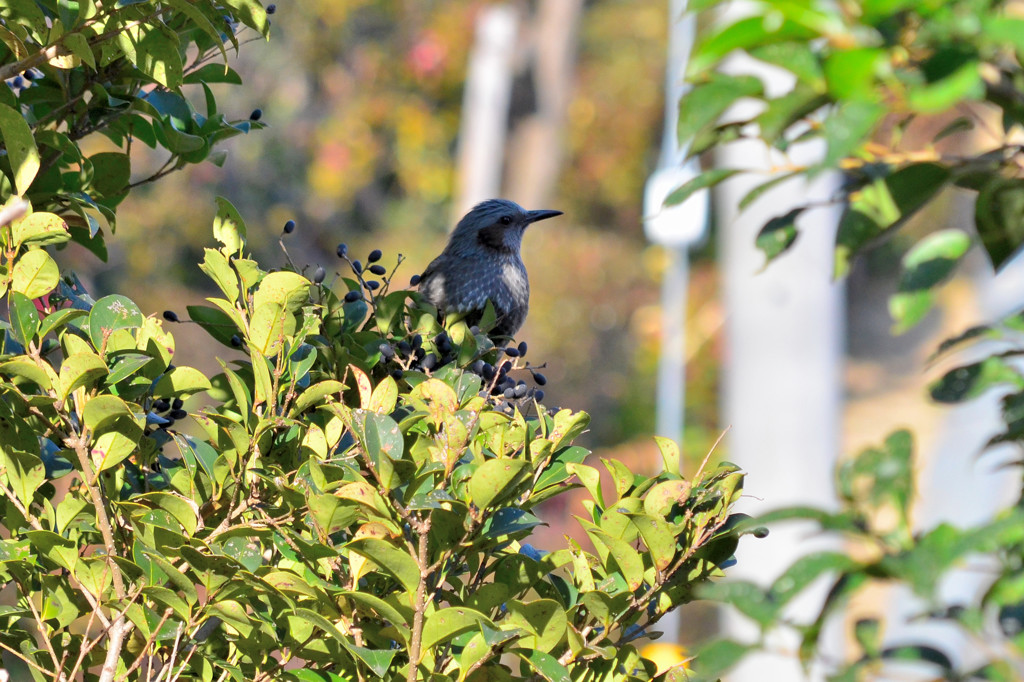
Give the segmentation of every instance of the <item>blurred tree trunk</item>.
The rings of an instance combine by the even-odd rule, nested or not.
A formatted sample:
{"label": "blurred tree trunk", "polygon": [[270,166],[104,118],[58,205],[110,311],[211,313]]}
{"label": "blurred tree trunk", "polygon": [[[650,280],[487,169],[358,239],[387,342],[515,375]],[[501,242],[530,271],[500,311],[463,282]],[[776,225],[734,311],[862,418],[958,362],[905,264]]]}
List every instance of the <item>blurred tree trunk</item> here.
{"label": "blurred tree trunk", "polygon": [[483,9],[477,23],[475,44],[470,57],[460,130],[457,193],[454,209],[459,217],[476,202],[500,195],[509,197],[528,207],[540,206],[550,199],[564,156],[564,133],[567,107],[571,99],[578,44],[578,30],[583,10],[583,0],[541,0],[534,15],[521,25],[516,10],[506,4]]}
{"label": "blurred tree trunk", "polygon": [[513,123],[505,188],[508,195],[531,209],[547,204],[555,189],[565,150],[564,136],[567,110],[573,93],[579,29],[583,10],[583,0],[542,0],[538,5],[531,32],[534,42],[531,48],[528,69],[534,92],[534,110]]}

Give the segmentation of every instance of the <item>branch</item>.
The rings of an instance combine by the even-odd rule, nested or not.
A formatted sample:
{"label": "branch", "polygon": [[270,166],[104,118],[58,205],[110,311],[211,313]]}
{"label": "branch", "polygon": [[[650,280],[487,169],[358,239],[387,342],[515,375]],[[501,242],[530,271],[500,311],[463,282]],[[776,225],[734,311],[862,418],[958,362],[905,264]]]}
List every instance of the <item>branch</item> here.
{"label": "branch", "polygon": [[428,563],[428,539],[431,517],[427,516],[418,529],[419,534],[416,560],[420,570],[420,577],[417,588],[414,604],[413,627],[411,637],[409,655],[410,661],[407,682],[416,682],[419,664],[422,654],[422,637],[426,605],[425,600],[428,579],[430,574]]}
{"label": "branch", "polygon": [[[126,599],[127,593],[122,575],[114,560],[117,553],[110,519],[107,513],[103,497],[96,482],[97,478],[94,474],[88,449],[88,433],[84,431],[79,436],[66,442],[75,452],[82,468],[83,482],[86,486],[96,510],[96,517],[103,541],[116,597],[122,601]],[[125,619],[123,610],[114,619],[109,629],[109,637],[106,655],[98,682],[113,682],[114,676],[125,638],[132,628],[132,624]]]}

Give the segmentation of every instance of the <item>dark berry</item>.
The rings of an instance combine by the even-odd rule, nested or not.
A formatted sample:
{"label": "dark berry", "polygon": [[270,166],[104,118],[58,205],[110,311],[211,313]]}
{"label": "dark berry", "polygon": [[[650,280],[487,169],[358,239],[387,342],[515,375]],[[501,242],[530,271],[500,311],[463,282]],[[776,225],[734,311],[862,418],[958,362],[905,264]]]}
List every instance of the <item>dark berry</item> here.
{"label": "dark berry", "polygon": [[237,334],[231,336],[230,342],[233,347],[242,347],[242,340]]}
{"label": "dark berry", "polygon": [[362,297],[362,293],[358,290],[351,290],[345,295],[344,300],[345,302],[350,303],[360,300]]}
{"label": "dark berry", "polygon": [[493,366],[488,363],[484,363],[481,372],[480,372],[484,379],[489,381],[494,378],[495,374],[495,370]]}
{"label": "dark berry", "polygon": [[181,409],[183,406],[183,400],[180,398],[174,398],[171,403],[171,408],[175,410]]}
{"label": "dark berry", "polygon": [[524,341],[518,344],[518,349],[520,357],[524,357],[527,353],[528,348],[527,343]]}
{"label": "dark berry", "polygon": [[769,529],[765,527],[757,527],[752,532],[755,538],[766,538],[769,534]]}
{"label": "dark berry", "polygon": [[419,349],[422,345],[423,340],[421,334],[415,334],[411,340],[411,344],[414,349]]}
{"label": "dark berry", "polygon": [[377,290],[380,286],[380,282],[375,280],[370,280],[365,283],[365,285],[369,290],[373,291]]}
{"label": "dark berry", "polygon": [[514,394],[516,398],[521,398],[525,397],[528,391],[527,385],[523,381],[516,384],[514,390]]}
{"label": "dark berry", "polygon": [[382,357],[389,359],[395,355],[394,349],[387,343],[382,343],[377,347]]}
{"label": "dark berry", "polygon": [[505,376],[512,367],[512,363],[509,361],[505,361],[498,367],[498,371],[501,376]]}
{"label": "dark berry", "polygon": [[397,381],[403,379],[403,372],[399,369],[391,371],[390,376]]}
{"label": "dark berry", "polygon": [[170,322],[178,322],[179,320],[178,315],[174,311],[170,310],[165,310],[163,313],[163,318]]}
{"label": "dark berry", "polygon": [[255,108],[250,114],[249,119],[252,121],[256,121],[260,120],[263,114],[262,110],[259,108]]}
{"label": "dark berry", "polygon": [[422,369],[429,371],[434,369],[437,365],[437,357],[434,353],[430,353],[425,355],[421,362]]}
{"label": "dark berry", "polygon": [[547,381],[546,376],[538,372],[534,372],[533,377],[534,381],[540,386],[546,385]]}
{"label": "dark berry", "polygon": [[514,399],[516,396],[516,392],[514,387],[512,388],[505,388],[502,394],[504,398],[509,399]]}
{"label": "dark berry", "polygon": [[382,251],[378,249],[374,249],[376,250],[371,251],[366,260],[370,263],[374,263],[378,261],[382,258]]}
{"label": "dark berry", "polygon": [[534,393],[534,399],[538,402],[539,402],[543,401],[545,394],[543,390],[536,390]]}
{"label": "dark berry", "polygon": [[358,274],[362,273],[363,268],[362,264],[358,259],[352,262],[351,266],[354,272]]}
{"label": "dark berry", "polygon": [[478,375],[482,374],[485,363],[482,359],[478,359],[469,366],[469,370],[473,373]]}
{"label": "dark berry", "polygon": [[175,420],[182,419],[188,416],[188,414],[185,410],[181,409],[175,409],[170,412],[170,417]]}
{"label": "dark berry", "polygon": [[266,14],[271,15],[275,13],[277,8],[275,4],[271,3],[265,7]]}
{"label": "dark berry", "polygon": [[398,342],[397,347],[400,352],[405,355],[409,354],[412,350],[412,348],[408,342],[403,340]]}
{"label": "dark berry", "polygon": [[418,274],[411,276],[410,282],[410,286],[417,286],[420,282],[421,278],[422,277]]}
{"label": "dark berry", "polygon": [[348,250],[347,244],[343,243],[340,243],[337,248],[337,254],[339,258],[344,258],[347,256]]}
{"label": "dark berry", "polygon": [[319,284],[323,282],[326,274],[325,270],[322,266],[318,266],[314,272],[312,280],[314,284]]}
{"label": "dark berry", "polygon": [[368,271],[375,275],[380,276],[385,275],[387,271],[385,267],[379,264],[375,264],[368,267]]}
{"label": "dark berry", "polygon": [[294,230],[296,226],[295,221],[290,219],[284,224],[283,229],[284,234],[291,234]]}
{"label": "dark berry", "polygon": [[512,358],[519,357],[520,354],[517,348],[513,347],[509,347],[504,349],[503,349],[505,354]]}
{"label": "dark berry", "polygon": [[156,400],[153,404],[154,411],[158,412],[164,412],[170,409],[170,403],[166,400],[161,398]]}

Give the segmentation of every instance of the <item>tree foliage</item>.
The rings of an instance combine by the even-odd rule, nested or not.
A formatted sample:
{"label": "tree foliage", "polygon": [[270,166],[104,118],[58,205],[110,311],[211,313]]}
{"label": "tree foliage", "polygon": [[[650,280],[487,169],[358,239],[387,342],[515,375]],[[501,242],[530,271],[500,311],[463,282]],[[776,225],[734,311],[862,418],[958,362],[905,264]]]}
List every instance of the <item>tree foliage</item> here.
{"label": "tree foliage", "polygon": [[[590,424],[586,413],[545,409],[541,395],[513,377],[536,375],[524,359],[525,345],[498,347],[484,331],[454,320],[447,327],[410,291],[394,290],[378,251],[360,263],[338,247],[352,274],[327,280],[325,269],[266,268],[250,256],[242,213],[221,198],[200,267],[220,293],[187,310],[188,321],[167,310],[161,320],[119,293],[93,297],[71,272],[61,272],[53,252],[73,239],[101,255],[104,225],[113,228],[116,205],[134,185],[210,157],[215,142],[256,125],[225,120],[207,82],[236,80],[228,67],[206,61],[238,46],[236,21],[265,34],[267,11],[251,0],[98,4],[15,2],[0,9],[5,88],[0,90],[0,134],[5,152],[0,168],[0,284],[7,309],[0,350],[0,580],[12,586],[15,603],[0,605],[0,647],[7,665],[20,665],[34,680],[259,680],[484,679],[611,680],[680,679],[681,667],[659,675],[633,644],[728,564],[740,535],[730,508],[742,491],[742,473],[726,463],[684,479],[676,445],[659,440],[666,470],[654,477],[637,475],[614,459],[588,465],[588,451],[572,443]],[[589,540],[546,553],[525,542],[538,525],[537,504],[579,486],[590,494],[577,517]],[[212,376],[176,361],[170,323],[194,322],[208,333],[222,371]],[[129,151],[136,139],[169,153],[169,163],[152,175],[133,182]],[[122,150],[85,156],[81,145],[92,134],[105,136]],[[202,95],[206,116],[198,114],[182,90],[192,83]]]}
{"label": "tree foliage", "polygon": [[[742,209],[789,179],[840,170],[844,180],[834,200],[845,204],[835,242],[835,273],[845,275],[852,259],[896,233],[947,189],[954,188],[975,196],[974,229],[945,229],[916,238],[903,258],[898,288],[888,302],[897,333],[918,323],[932,306],[935,289],[948,279],[973,243],[980,243],[997,269],[1017,254],[1022,243],[1021,128],[1024,124],[1024,17],[1013,3],[968,0],[958,2],[756,3],[749,16],[724,22],[699,41],[690,70],[695,87],[681,100],[680,139],[694,139],[693,154],[742,138],[759,138],[778,155],[780,169],[740,201]],[[765,633],[790,624],[783,612],[789,601],[818,579],[828,580],[829,590],[816,619],[795,626],[801,638],[800,661],[825,665],[832,680],[860,680],[886,676],[909,660],[926,667],[938,679],[1018,680],[1024,663],[1022,521],[1019,501],[977,527],[961,528],[946,523],[921,531],[913,526],[910,510],[915,498],[912,435],[898,430],[879,447],[870,448],[841,464],[837,473],[838,511],[801,508],[778,510],[756,520],[768,524],[801,519],[859,549],[855,557],[826,551],[798,559],[768,587],[745,582],[709,585],[700,594],[733,605]],[[941,403],[960,403],[998,389],[1006,428],[988,444],[1022,443],[1021,412],[1024,378],[1019,368],[1021,315],[975,327],[941,344],[936,355],[946,357],[969,348],[981,359],[952,368],[931,385],[931,398]],[[845,661],[823,658],[819,638],[825,622],[837,616],[855,594],[878,584],[906,586],[920,602],[919,621],[958,629],[975,657],[965,665],[957,654],[933,643],[889,639],[884,616],[862,618],[851,628],[857,650]],[[720,73],[713,69],[736,50],[789,72],[795,82],[791,91],[768,94],[758,77]],[[951,604],[940,596],[940,582],[980,556],[993,568],[976,599]],[[769,261],[783,254],[799,236],[799,217],[814,205],[801,205],[767,222],[756,241]],[[708,648],[704,659],[709,671],[723,672],[763,642],[718,641]],[[788,164],[787,151],[811,139],[823,142],[824,154],[812,165]],[[739,99],[759,99],[761,111],[749,120],[722,120],[723,113]],[[692,186],[713,184],[732,176],[737,169],[715,169],[694,180]],[[970,130],[976,146],[962,152]]]}
{"label": "tree foliage", "polygon": [[[694,87],[680,100],[679,138],[692,143],[691,155],[739,139],[760,139],[777,152],[778,170],[739,202],[743,209],[774,186],[794,177],[813,177],[827,170],[840,170],[845,180],[833,200],[845,206],[836,237],[835,275],[846,274],[851,258],[893,235],[944,190],[953,187],[975,193],[975,232],[995,266],[1002,267],[1024,242],[1020,226],[1024,196],[1019,171],[1023,151],[1016,133],[1024,123],[1024,17],[1012,4],[994,0],[963,0],[945,3],[918,2],[752,3],[750,15],[721,24],[699,40],[688,70]],[[959,230],[923,242],[905,258],[902,284],[889,305],[898,328],[907,329],[922,318],[932,306],[931,289],[946,279],[964,254],[971,237]],[[791,90],[770,93],[758,77],[719,72],[716,67],[738,50],[783,71],[795,81]],[[798,236],[795,224],[809,204],[767,223],[757,242],[769,261],[786,252]],[[786,154],[795,146],[816,140],[824,144],[824,153],[810,165],[793,162]],[[742,120],[721,116],[740,99],[760,101],[759,114]],[[714,169],[691,181],[694,187],[715,184],[732,176],[726,169]],[[963,155],[955,147],[970,138],[982,142],[982,152]],[[706,1],[690,4],[695,10],[717,4]],[[673,200],[681,201],[688,193],[685,185]]]}

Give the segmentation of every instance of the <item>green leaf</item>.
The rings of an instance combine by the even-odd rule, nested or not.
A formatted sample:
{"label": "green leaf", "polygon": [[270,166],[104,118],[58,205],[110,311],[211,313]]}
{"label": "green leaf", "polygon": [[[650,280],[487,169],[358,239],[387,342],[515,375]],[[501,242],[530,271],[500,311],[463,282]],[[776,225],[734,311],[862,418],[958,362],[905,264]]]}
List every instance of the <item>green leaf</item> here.
{"label": "green leaf", "polygon": [[[213,225],[213,235],[223,246],[222,252],[227,256],[240,255],[246,240],[246,226],[236,208],[225,197],[215,197],[218,208]],[[229,293],[225,288],[225,294]]]}
{"label": "green leaf", "polygon": [[40,157],[32,132],[26,119],[21,113],[5,104],[0,104],[0,136],[3,140],[14,175],[13,180],[17,193],[22,195],[26,194],[40,167]]}
{"label": "green leaf", "polygon": [[397,607],[374,595],[364,592],[343,591],[339,593],[354,601],[371,609],[380,617],[385,619],[392,625],[404,632],[412,620],[412,613],[403,614]]}
{"label": "green leaf", "polygon": [[45,390],[50,390],[53,386],[53,381],[57,378],[52,369],[48,372],[30,360],[24,359],[17,359],[0,364],[0,375],[19,377],[31,381]]}
{"label": "green leaf", "polygon": [[587,532],[593,540],[602,544],[606,547],[617,565],[630,590],[634,592],[639,589],[643,581],[643,575],[644,571],[643,562],[639,554],[629,543],[600,530],[591,531]]}
{"label": "green leaf", "polygon": [[35,492],[45,481],[45,467],[42,460],[36,455],[15,449],[7,443],[1,443],[0,448],[0,460],[5,468],[10,487],[23,506],[27,508],[32,505]]}
{"label": "green leaf", "polygon": [[734,51],[776,43],[805,40],[815,37],[815,33],[806,27],[774,13],[771,17],[758,15],[741,19],[708,34],[700,40],[694,51],[687,69],[688,74],[699,74],[707,72],[725,57]]}
{"label": "green leaf", "polygon": [[162,25],[158,23],[156,28],[151,28],[144,33],[144,37],[138,43],[138,56],[135,64],[140,70],[168,89],[173,90],[181,86],[183,77],[183,67],[177,43],[177,35]]}
{"label": "green leaf", "polygon": [[153,390],[154,395],[166,398],[192,395],[198,393],[211,390],[212,386],[206,376],[198,370],[191,367],[176,367],[162,375]]}
{"label": "green leaf", "polygon": [[823,124],[823,132],[827,147],[825,157],[821,164],[821,168],[835,168],[841,160],[848,157],[866,141],[888,110],[884,105],[869,101],[851,100],[839,104],[826,118]]}
{"label": "green leaf", "polygon": [[54,289],[58,283],[59,277],[58,266],[45,251],[39,249],[29,251],[21,256],[14,264],[11,286],[12,291],[20,292],[31,299],[42,297]]}
{"label": "green leaf", "polygon": [[1016,253],[1024,240],[1024,179],[1005,178],[994,174],[980,191],[975,204],[975,220],[977,229],[983,245],[996,269],[1001,269]]}
{"label": "green leaf", "polygon": [[429,420],[436,428],[440,428],[446,418],[458,409],[458,399],[453,389],[448,385],[439,379],[431,378],[415,386],[409,394],[409,400],[417,410],[425,412]]}
{"label": "green leaf", "polygon": [[932,163],[917,163],[903,167],[880,178],[851,195],[851,201],[841,218],[836,240],[835,263],[835,275],[839,277],[846,274],[853,256],[887,231],[899,226],[924,206],[944,188],[950,179],[950,172],[947,167]]}
{"label": "green leaf", "polygon": [[153,358],[147,354],[128,352],[123,352],[113,353],[108,356],[109,368],[109,373],[105,381],[108,386],[112,386],[125,379],[135,374],[149,363]]}
{"label": "green leaf", "polygon": [[684,502],[689,496],[691,485],[687,480],[671,480],[658,483],[648,491],[644,498],[644,509],[647,514],[663,518],[674,505]]}
{"label": "green leaf", "polygon": [[59,566],[73,571],[79,560],[77,542],[47,530],[32,530],[24,533],[33,547],[42,555],[48,558]]}
{"label": "green leaf", "polygon": [[681,204],[698,191],[712,187],[742,171],[737,169],[716,168],[703,172],[674,190],[665,199],[664,206],[668,207]]}
{"label": "green leaf", "polygon": [[346,548],[374,562],[385,572],[395,577],[405,589],[414,593],[420,580],[420,571],[415,559],[406,552],[385,541],[374,538],[359,538],[347,544]]}
{"label": "green leaf", "polygon": [[358,436],[367,454],[379,465],[379,457],[382,455],[392,460],[401,460],[404,449],[404,439],[398,425],[392,418],[385,414],[379,414],[362,410],[354,410],[353,414]]}
{"label": "green leaf", "polygon": [[448,640],[461,633],[476,628],[479,623],[483,622],[495,628],[493,622],[484,614],[467,607],[449,607],[438,610],[427,616],[423,626],[421,646],[423,650],[428,650],[435,645]]}
{"label": "green leaf", "polygon": [[992,388],[1007,385],[1016,390],[1024,389],[1024,379],[1018,371],[1003,358],[993,356],[977,362],[955,368],[945,373],[941,378],[930,385],[929,390],[932,399],[941,403],[956,403],[976,398]]}
{"label": "green leaf", "polygon": [[484,462],[474,473],[469,483],[470,499],[481,510],[489,508],[494,500],[498,499],[518,476],[527,464],[526,460],[497,458]]}
{"label": "green leaf", "polygon": [[204,252],[204,262],[198,267],[213,280],[232,304],[238,300],[239,294],[239,279],[226,257],[218,251],[206,248]]}
{"label": "green leaf", "polygon": [[395,649],[372,649],[356,645],[346,641],[342,644],[348,651],[354,655],[361,661],[379,678],[383,678],[390,667],[395,656],[399,651]]}
{"label": "green leaf", "polygon": [[261,280],[253,298],[253,308],[257,309],[266,304],[276,304],[293,313],[308,302],[308,293],[311,282],[298,273],[286,271],[279,271],[268,274]]}
{"label": "green leaf", "polygon": [[[242,85],[242,80],[238,73],[225,64],[216,64],[210,63],[203,66],[185,75],[184,80],[184,84],[211,83],[226,83],[236,85]],[[173,3],[177,4],[188,5],[187,0],[178,0]]]}
{"label": "green leaf", "polygon": [[31,299],[19,292],[13,290],[9,295],[10,330],[15,340],[26,348],[34,341],[39,329],[40,323],[37,309]]}
{"label": "green leaf", "polygon": [[670,565],[675,555],[676,543],[675,536],[667,522],[661,517],[643,514],[627,514],[636,527],[649,551],[657,571],[663,571]]}
{"label": "green leaf", "polygon": [[280,349],[286,337],[293,333],[296,325],[294,315],[277,302],[269,302],[255,308],[249,323],[248,342],[251,351],[257,352],[264,358],[273,357]]}
{"label": "green leaf", "polygon": [[955,228],[936,232],[919,241],[903,258],[901,279],[898,292],[889,299],[889,309],[895,323],[894,333],[903,333],[918,323],[932,307],[933,299],[932,289],[950,277],[959,262],[971,246],[970,236]]}
{"label": "green leaf", "polygon": [[695,672],[700,675],[702,679],[717,679],[723,676],[729,669],[742,660],[747,653],[752,649],[752,645],[742,643],[727,639],[717,639],[699,649],[695,658]]}
{"label": "green leaf", "polygon": [[344,504],[343,500],[331,494],[324,494],[310,497],[308,504],[313,519],[325,535],[329,535],[349,526],[357,518],[357,511],[349,504]]}
{"label": "green leaf", "polygon": [[571,677],[568,669],[561,665],[555,657],[543,651],[532,649],[515,649],[511,651],[528,663],[541,677],[549,682],[571,682]]}
{"label": "green leaf", "polygon": [[14,245],[31,244],[42,246],[62,243],[71,239],[66,222],[58,216],[52,213],[42,212],[35,212],[12,224],[12,232]]}
{"label": "green leaf", "polygon": [[94,346],[98,350],[105,349],[106,341],[110,334],[119,329],[134,329],[142,326],[144,318],[137,305],[125,296],[119,295],[111,295],[102,298],[93,305],[89,317],[89,334]]}
{"label": "green leaf", "polygon": [[71,308],[66,308],[49,314],[43,320],[39,328],[38,333],[40,338],[44,337],[51,332],[59,333],[62,328],[71,321],[88,314],[87,311]]}
{"label": "green leaf", "polygon": [[128,186],[130,179],[130,160],[127,154],[112,152],[101,152],[88,158],[93,168],[92,186],[102,197],[119,201],[128,191]]}
{"label": "green leaf", "polygon": [[113,395],[98,395],[88,400],[83,410],[82,417],[85,424],[91,431],[95,432],[112,421],[123,417],[134,420],[131,410],[125,401]]}
{"label": "green leaf", "polygon": [[107,373],[107,367],[102,358],[94,353],[84,352],[71,355],[64,359],[60,371],[60,385],[59,396],[63,400],[77,388],[97,381]]}
{"label": "green leaf", "polygon": [[740,98],[760,95],[763,89],[761,81],[754,76],[732,76],[716,73],[709,76],[707,81],[695,85],[693,89],[681,98],[679,104],[679,117],[677,129],[677,137],[681,144],[688,144],[690,140],[715,125],[721,115]]}
{"label": "green leaf", "polygon": [[526,648],[549,652],[556,647],[565,635],[567,624],[566,613],[557,601],[550,599],[537,599],[527,602],[509,600],[506,605],[508,612],[505,623],[524,629],[528,634],[518,641]]}
{"label": "green leaf", "polygon": [[882,48],[857,46],[850,49],[837,50],[828,55],[824,63],[824,70],[828,91],[837,102],[874,102],[877,98],[876,81],[889,67],[889,58],[888,51]]}
{"label": "green leaf", "polygon": [[907,100],[911,109],[921,114],[938,114],[969,101],[981,99],[985,92],[985,85],[981,77],[981,62],[971,59],[941,80],[922,85],[915,85],[907,89]]}
{"label": "green leaf", "polygon": [[782,215],[769,220],[761,229],[756,237],[755,244],[766,256],[766,263],[770,263],[774,259],[787,251],[794,243],[798,235],[794,221],[802,214],[806,207],[797,207]]}

